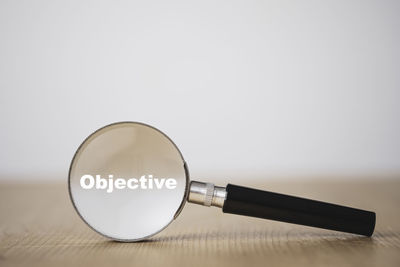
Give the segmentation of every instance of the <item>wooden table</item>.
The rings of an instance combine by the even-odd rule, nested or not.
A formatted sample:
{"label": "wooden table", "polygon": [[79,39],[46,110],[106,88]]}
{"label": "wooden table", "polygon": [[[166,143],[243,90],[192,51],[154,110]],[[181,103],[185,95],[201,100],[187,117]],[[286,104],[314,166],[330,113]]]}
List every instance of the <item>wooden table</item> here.
{"label": "wooden table", "polygon": [[377,223],[375,233],[371,239],[354,235],[235,215],[225,214],[218,208],[208,208],[187,203],[181,215],[166,229],[148,241],[136,243],[122,243],[110,241],[95,233],[82,222],[74,211],[69,199],[66,184],[43,183],[39,184],[0,183],[0,266],[158,266],[231,266],[400,266],[400,179],[354,180],[349,181],[341,180],[275,181],[267,179],[262,183],[258,182],[243,181],[239,184],[347,205],[377,212]]}

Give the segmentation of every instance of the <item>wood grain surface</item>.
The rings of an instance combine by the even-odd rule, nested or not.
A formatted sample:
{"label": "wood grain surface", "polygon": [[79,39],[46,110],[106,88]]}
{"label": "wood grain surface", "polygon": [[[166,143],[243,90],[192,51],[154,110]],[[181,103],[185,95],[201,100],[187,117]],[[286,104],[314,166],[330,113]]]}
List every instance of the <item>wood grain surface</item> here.
{"label": "wood grain surface", "polygon": [[208,208],[187,203],[179,217],[165,230],[147,241],[136,243],[123,243],[110,241],[94,232],[85,225],[76,214],[69,200],[66,184],[43,183],[39,184],[4,183],[0,185],[0,266],[192,266],[367,266],[400,266],[400,180],[357,180],[347,181],[331,179],[322,181],[271,181],[267,180],[263,183],[252,183],[246,180],[238,184],[336,203],[374,211],[378,214],[375,233],[372,238],[253,218],[222,213],[220,209],[212,207]]}

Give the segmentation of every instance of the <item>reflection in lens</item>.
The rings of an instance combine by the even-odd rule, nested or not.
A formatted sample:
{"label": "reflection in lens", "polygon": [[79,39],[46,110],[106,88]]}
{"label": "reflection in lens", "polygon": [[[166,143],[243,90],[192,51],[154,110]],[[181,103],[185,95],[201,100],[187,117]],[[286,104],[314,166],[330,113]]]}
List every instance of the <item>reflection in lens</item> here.
{"label": "reflection in lens", "polygon": [[129,241],[142,239],[157,233],[170,223],[184,202],[188,177],[182,155],[172,141],[165,135],[154,128],[144,124],[129,122],[123,122],[110,125],[100,129],[87,138],[77,151],[71,164],[69,178],[70,193],[75,207],[80,215],[93,229],[106,236],[118,240]]}

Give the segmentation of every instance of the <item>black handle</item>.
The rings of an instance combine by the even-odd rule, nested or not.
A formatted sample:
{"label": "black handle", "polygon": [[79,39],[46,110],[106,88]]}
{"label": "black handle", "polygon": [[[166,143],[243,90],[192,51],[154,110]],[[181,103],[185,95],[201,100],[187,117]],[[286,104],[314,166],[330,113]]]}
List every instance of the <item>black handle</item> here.
{"label": "black handle", "polygon": [[229,213],[249,216],[286,222],[339,231],[368,236],[371,236],[375,227],[375,220],[376,216],[374,212],[367,211],[333,204],[292,196],[254,189],[228,184],[226,188],[227,196],[223,208],[223,213]]}

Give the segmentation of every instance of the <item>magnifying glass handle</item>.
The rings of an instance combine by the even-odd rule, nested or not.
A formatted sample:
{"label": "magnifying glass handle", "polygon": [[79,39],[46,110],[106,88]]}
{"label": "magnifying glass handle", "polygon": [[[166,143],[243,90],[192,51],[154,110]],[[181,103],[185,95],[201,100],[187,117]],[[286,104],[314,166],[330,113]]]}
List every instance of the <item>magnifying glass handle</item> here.
{"label": "magnifying glass handle", "polygon": [[[339,231],[367,236],[371,236],[374,230],[376,217],[374,212],[357,209],[324,202],[255,189],[229,184],[225,188],[221,187],[214,187],[213,184],[207,184],[210,192],[208,194],[206,185],[205,196],[211,198],[210,205],[222,207],[223,213],[228,213],[255,217],[309,226]],[[199,203],[199,190],[192,190],[192,183],[188,201],[204,205],[204,203]],[[196,187],[205,183],[194,182],[193,186]],[[222,193],[224,188],[225,194]],[[214,189],[210,190],[211,186]],[[222,195],[224,198],[222,202]]]}

